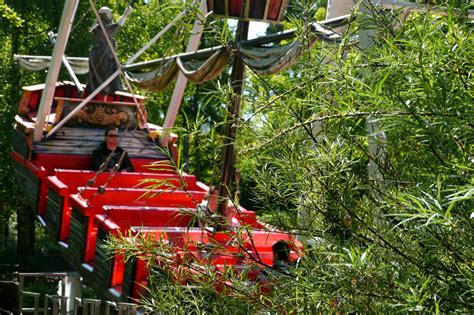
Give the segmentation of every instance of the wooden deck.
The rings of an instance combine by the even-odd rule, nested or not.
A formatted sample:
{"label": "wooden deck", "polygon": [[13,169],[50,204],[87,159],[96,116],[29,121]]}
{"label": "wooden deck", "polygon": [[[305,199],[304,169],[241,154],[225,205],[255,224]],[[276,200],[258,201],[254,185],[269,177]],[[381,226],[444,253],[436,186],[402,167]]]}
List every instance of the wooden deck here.
{"label": "wooden deck", "polygon": [[[76,155],[92,155],[92,151],[98,147],[104,140],[104,129],[92,129],[63,127],[50,139],[45,142],[37,142],[33,143],[33,153],[75,154]],[[138,130],[129,130],[127,131],[119,131],[121,140],[119,145],[128,152],[130,158],[147,158],[159,160],[170,159],[165,151],[156,144],[149,140],[147,135],[144,131]]]}

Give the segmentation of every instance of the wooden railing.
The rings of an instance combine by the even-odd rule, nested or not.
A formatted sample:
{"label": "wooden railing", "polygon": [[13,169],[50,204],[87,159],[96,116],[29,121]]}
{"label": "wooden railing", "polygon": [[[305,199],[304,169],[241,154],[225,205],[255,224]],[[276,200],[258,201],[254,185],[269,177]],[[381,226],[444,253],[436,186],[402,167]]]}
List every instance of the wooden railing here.
{"label": "wooden railing", "polygon": [[[137,304],[107,301],[89,298],[80,298],[72,296],[62,284],[58,295],[24,291],[25,278],[44,278],[53,279],[65,283],[66,278],[72,273],[60,272],[54,273],[18,273],[18,281],[2,281],[0,289],[0,314],[31,314],[38,315],[42,314],[47,315],[124,315],[147,314],[154,314],[149,308]],[[28,300],[28,306],[25,301],[26,297]],[[70,299],[73,299],[73,303],[70,303]],[[8,306],[4,303],[9,301]]]}

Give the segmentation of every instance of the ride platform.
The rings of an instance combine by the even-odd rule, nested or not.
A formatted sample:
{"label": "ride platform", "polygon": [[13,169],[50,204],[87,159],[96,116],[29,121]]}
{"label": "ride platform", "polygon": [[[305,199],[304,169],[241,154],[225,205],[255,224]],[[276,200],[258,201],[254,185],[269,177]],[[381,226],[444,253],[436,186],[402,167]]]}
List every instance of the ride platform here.
{"label": "ride platform", "polygon": [[[139,241],[145,238],[158,246],[166,246],[167,254],[154,258],[155,267],[171,275],[177,285],[197,285],[194,275],[203,267],[223,273],[230,268],[238,275],[251,265],[254,271],[249,273],[249,281],[255,281],[259,269],[271,267],[275,259],[273,249],[275,244],[283,242],[291,249],[290,257],[294,261],[300,254],[301,246],[293,235],[272,229],[258,220],[255,212],[230,205],[223,214],[209,213],[209,219],[217,215],[221,216],[219,228],[202,220],[202,205],[208,205],[209,187],[197,180],[195,176],[180,172],[175,165],[178,158],[176,146],[177,136],[171,133],[168,147],[162,147],[158,140],[163,130],[158,126],[148,123],[144,111],[145,98],[121,92],[111,96],[98,95],[52,135],[46,137],[49,131],[80,104],[84,98],[72,83],[57,83],[54,99],[42,140],[35,142],[33,136],[38,106],[44,86],[40,85],[24,88],[15,125],[12,157],[16,178],[30,206],[34,208],[40,221],[57,244],[66,260],[77,270],[88,284],[98,290],[107,298],[119,301],[135,299],[145,294],[150,272]],[[119,128],[122,147],[127,151],[136,172],[97,172],[91,170],[92,151],[103,141],[105,128],[112,125]],[[136,258],[125,261],[122,252],[107,249],[108,239],[122,237],[137,253]],[[227,284],[217,281],[216,290],[222,290]]]}

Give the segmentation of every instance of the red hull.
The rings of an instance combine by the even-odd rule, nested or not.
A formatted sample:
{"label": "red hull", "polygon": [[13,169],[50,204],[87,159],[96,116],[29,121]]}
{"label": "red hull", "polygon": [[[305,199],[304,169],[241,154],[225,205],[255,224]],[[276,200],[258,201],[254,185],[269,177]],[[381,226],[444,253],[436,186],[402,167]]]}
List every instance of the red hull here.
{"label": "red hull", "polygon": [[[239,274],[244,265],[251,264],[264,268],[273,264],[272,246],[279,242],[286,242],[292,250],[292,257],[296,258],[301,247],[292,235],[273,230],[268,230],[257,220],[255,212],[240,208],[229,207],[226,212],[227,232],[217,232],[211,227],[199,227],[195,218],[196,207],[205,200],[209,188],[190,174],[180,174],[172,167],[173,145],[169,148],[170,158],[149,149],[148,144],[154,142],[145,136],[133,139],[139,148],[130,154],[136,173],[98,173],[89,170],[91,155],[87,154],[101,132],[92,128],[65,127],[62,135],[42,143],[34,143],[30,140],[35,108],[42,89],[26,89],[17,120],[16,131],[25,141],[22,152],[11,152],[20,184],[33,187],[29,202],[35,207],[40,218],[50,233],[59,244],[65,256],[84,278],[110,298],[126,300],[130,297],[137,298],[143,291],[143,287],[147,282],[148,270],[143,260],[138,259],[130,266],[125,264],[121,253],[107,254],[102,247],[107,238],[120,235],[129,235],[128,242],[136,242],[138,236],[150,238],[155,242],[168,244],[171,254],[168,258],[156,257],[156,264],[175,274],[176,284],[184,284],[192,280],[196,271],[189,267],[189,262],[199,265],[211,267],[218,273],[230,266]],[[71,86],[63,85],[56,91],[63,96],[67,92],[74,94]],[[158,161],[164,166],[151,168],[147,166]],[[216,289],[223,290],[226,284],[217,282]],[[131,102],[123,94],[119,102]],[[152,190],[146,189],[151,180],[155,184]],[[105,185],[107,189],[99,194],[99,188]],[[110,104],[117,105],[117,99],[113,99]],[[250,274],[250,280],[256,276],[255,272]],[[218,245],[219,250],[208,251]],[[137,242],[137,255],[141,251]],[[149,152],[145,155],[140,156],[140,152]],[[189,276],[182,275],[184,269]],[[149,131],[139,130],[143,134]]]}

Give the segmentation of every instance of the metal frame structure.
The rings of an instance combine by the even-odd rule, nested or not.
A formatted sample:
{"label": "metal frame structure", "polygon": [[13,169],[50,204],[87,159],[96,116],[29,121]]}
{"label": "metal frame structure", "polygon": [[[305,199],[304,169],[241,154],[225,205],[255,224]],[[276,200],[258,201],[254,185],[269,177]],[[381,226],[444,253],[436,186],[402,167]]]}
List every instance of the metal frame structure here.
{"label": "metal frame structure", "polygon": [[[34,141],[38,142],[42,140],[46,119],[51,105],[53,101],[55,85],[60,71],[61,64],[65,62],[66,68],[68,63],[64,53],[79,2],[79,0],[66,0],[64,7],[56,41],[47,76],[45,90],[41,98],[34,133]],[[384,0],[382,1],[373,2],[373,5],[381,6],[390,9],[399,9],[405,12],[424,12],[429,11],[434,14],[447,15],[447,10],[440,7],[410,3],[395,1]],[[176,88],[164,123],[164,128],[172,128],[174,125],[186,84],[184,79],[180,78],[179,83]],[[125,63],[124,69],[130,69],[148,64],[152,66],[153,62],[145,63],[132,64],[142,53],[152,45],[172,26],[185,15],[186,11],[183,11],[140,50]],[[193,31],[193,35],[188,46],[187,53],[179,55],[185,58],[188,56],[194,56],[200,54],[209,54],[221,47],[213,47],[209,49],[194,52],[198,45],[202,28],[202,23],[196,22]],[[47,133],[46,138],[50,137],[69,119],[98,94],[109,83],[123,71],[119,68],[104,84],[91,94],[78,106],[76,111],[72,113]],[[338,15],[346,10],[349,4],[352,0],[341,3],[333,4],[335,12],[330,13],[333,16]],[[336,17],[333,21],[329,20],[318,23],[313,23],[313,27],[322,26],[327,26],[334,27],[342,20]],[[288,31],[280,34],[265,37],[268,41],[294,36],[294,31]],[[211,1],[201,0],[200,8],[203,13],[207,12],[206,5],[206,1],[210,7],[208,9],[210,13],[213,8]],[[242,15],[248,14],[248,1],[244,1],[243,6],[244,11]],[[474,19],[474,10],[468,10],[468,19]],[[126,79],[127,87],[131,90],[129,82]],[[260,38],[255,41],[265,41],[265,38]],[[282,3],[286,6],[289,2],[285,0]],[[89,0],[93,7],[93,2]],[[100,19],[97,23],[101,24]],[[73,76],[73,80],[77,83]]]}
{"label": "metal frame structure", "polygon": [[52,61],[49,68],[46,83],[45,90],[42,95],[38,112],[34,133],[34,141],[41,141],[45,124],[47,114],[53,101],[55,88],[63,58],[65,50],[72,27],[72,24],[79,4],[79,0],[66,0],[63,10],[57,38],[53,50]]}

